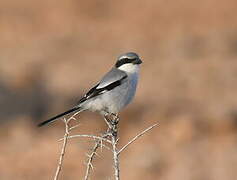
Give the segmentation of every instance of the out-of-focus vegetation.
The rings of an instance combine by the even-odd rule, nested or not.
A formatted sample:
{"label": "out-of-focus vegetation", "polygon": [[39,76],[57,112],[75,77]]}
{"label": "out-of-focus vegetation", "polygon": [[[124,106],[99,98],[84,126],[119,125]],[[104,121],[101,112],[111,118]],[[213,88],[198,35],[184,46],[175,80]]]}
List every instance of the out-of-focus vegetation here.
{"label": "out-of-focus vegetation", "polygon": [[[135,180],[151,179],[174,180],[206,179],[211,180],[236,179],[237,175],[237,52],[237,1],[232,0],[222,1],[213,0],[187,1],[182,0],[174,1],[153,0],[149,1],[111,1],[105,0],[83,1],[69,0],[65,1],[45,0],[40,1],[20,0],[1,0],[0,5],[0,134],[1,145],[0,168],[0,180],[7,180],[15,179],[24,180],[52,179],[60,149],[60,143],[56,141],[63,135],[63,125],[60,121],[42,129],[35,128],[38,122],[67,109],[74,105],[83,93],[95,83],[114,63],[117,56],[127,51],[134,51],[139,53],[144,62],[142,66],[140,82],[135,101],[121,114],[120,135],[120,143],[125,144],[128,139],[155,122],[159,122],[159,127],[140,139],[121,155],[121,175],[124,180]],[[81,139],[70,140],[62,173],[62,179],[72,180],[81,178],[85,171],[85,153],[92,144]],[[105,128],[104,122],[98,114],[86,112],[79,115],[81,125],[74,133],[83,133],[102,132]],[[111,176],[112,168],[109,153],[104,150],[95,162],[92,179],[107,179]]]}

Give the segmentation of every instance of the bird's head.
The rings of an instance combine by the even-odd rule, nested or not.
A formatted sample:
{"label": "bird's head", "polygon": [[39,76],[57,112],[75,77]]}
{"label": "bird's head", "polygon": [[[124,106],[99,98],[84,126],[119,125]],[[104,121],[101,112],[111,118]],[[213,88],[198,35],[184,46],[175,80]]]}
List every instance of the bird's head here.
{"label": "bird's head", "polygon": [[119,69],[128,73],[131,73],[139,70],[139,66],[142,62],[142,61],[137,54],[132,52],[127,52],[129,53],[125,53],[119,56],[115,65],[115,67]]}

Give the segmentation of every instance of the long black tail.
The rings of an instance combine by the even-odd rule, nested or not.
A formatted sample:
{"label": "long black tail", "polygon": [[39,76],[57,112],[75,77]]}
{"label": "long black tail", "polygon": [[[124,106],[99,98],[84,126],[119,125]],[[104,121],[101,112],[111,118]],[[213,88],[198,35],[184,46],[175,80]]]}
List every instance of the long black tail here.
{"label": "long black tail", "polygon": [[45,121],[44,121],[37,125],[40,127],[49,123],[55,121],[59,118],[63,116],[73,112],[82,109],[79,107],[75,107],[67,111],[53,117]]}

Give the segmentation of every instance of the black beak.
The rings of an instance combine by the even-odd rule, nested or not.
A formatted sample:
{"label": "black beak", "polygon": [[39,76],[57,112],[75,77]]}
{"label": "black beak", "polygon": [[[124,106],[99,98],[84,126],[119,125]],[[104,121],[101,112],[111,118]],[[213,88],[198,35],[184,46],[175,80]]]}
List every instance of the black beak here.
{"label": "black beak", "polygon": [[134,64],[141,64],[142,62],[142,60],[138,58],[134,61]]}

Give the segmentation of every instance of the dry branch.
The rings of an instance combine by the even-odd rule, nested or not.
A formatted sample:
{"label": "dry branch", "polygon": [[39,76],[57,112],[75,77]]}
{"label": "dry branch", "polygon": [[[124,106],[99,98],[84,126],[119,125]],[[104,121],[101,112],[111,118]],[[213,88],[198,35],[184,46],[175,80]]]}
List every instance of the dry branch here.
{"label": "dry branch", "polygon": [[157,123],[149,127],[137,135],[133,138],[125,145],[118,151],[118,155],[123,151],[131,144],[135,141],[140,137],[142,136],[147,132],[159,124]]}
{"label": "dry branch", "polygon": [[[57,168],[54,178],[54,180],[58,180],[62,167],[68,139],[74,138],[78,137],[91,138],[95,141],[95,144],[90,154],[86,155],[88,156],[86,171],[85,175],[84,180],[88,180],[90,174],[93,169],[93,167],[92,162],[97,154],[96,152],[99,147],[103,148],[104,147],[109,150],[112,151],[113,155],[114,172],[114,176],[115,180],[120,180],[119,156],[125,149],[139,138],[152,129],[159,124],[157,124],[157,123],[149,127],[137,135],[133,138],[119,150],[118,151],[117,145],[119,140],[118,135],[118,125],[119,119],[117,115],[112,115],[112,119],[107,118],[109,117],[104,117],[105,121],[108,126],[107,130],[104,134],[99,136],[95,135],[80,134],[76,135],[69,135],[70,131],[78,127],[78,125],[71,127],[69,127],[69,121],[71,120],[75,120],[75,116],[79,113],[75,113],[73,116],[68,119],[69,120],[64,119],[65,127],[65,132],[64,137],[59,140],[59,141],[63,141],[63,143]],[[103,144],[103,142],[105,142],[108,144]],[[111,148],[108,146],[110,144]]]}
{"label": "dry branch", "polygon": [[69,128],[68,124],[69,120],[68,122],[65,118],[64,120],[65,126],[65,132],[63,140],[63,145],[61,151],[59,160],[56,172],[54,178],[54,180],[58,180],[60,172],[61,172],[63,161],[66,150],[67,142],[69,134]]}
{"label": "dry branch", "polygon": [[88,160],[87,164],[86,173],[84,179],[84,180],[88,180],[89,179],[89,175],[91,171],[92,169],[93,171],[93,167],[92,162],[96,154],[97,149],[100,147],[101,142],[97,140],[95,143],[95,145],[92,150],[91,154],[88,155]]}
{"label": "dry branch", "polygon": [[[111,143],[111,141],[105,138],[93,135],[81,134],[82,135],[79,134],[77,135],[68,136],[68,139],[79,137],[83,137],[95,139],[102,141],[104,141],[108,143]],[[61,141],[64,139],[64,138],[60,139],[58,140]]]}

